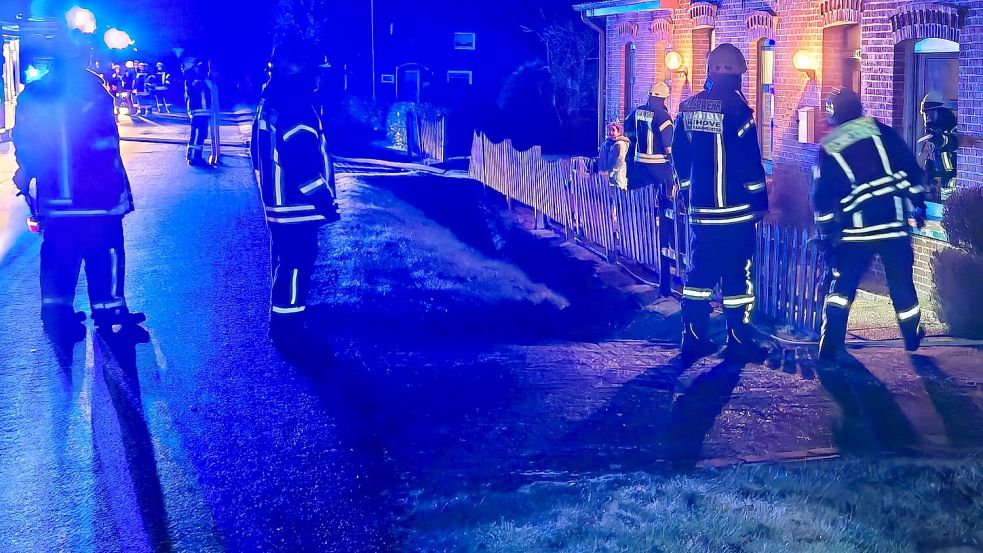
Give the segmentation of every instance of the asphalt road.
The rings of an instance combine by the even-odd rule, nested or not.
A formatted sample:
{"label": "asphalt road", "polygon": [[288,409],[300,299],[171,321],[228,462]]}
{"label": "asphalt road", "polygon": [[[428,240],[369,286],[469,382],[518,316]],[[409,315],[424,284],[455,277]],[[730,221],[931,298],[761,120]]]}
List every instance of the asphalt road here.
{"label": "asphalt road", "polygon": [[[597,260],[549,237],[527,233],[467,181],[401,174],[340,178],[344,221],[324,230],[312,300],[322,348],[301,364],[284,358],[266,340],[269,275],[266,229],[245,151],[230,147],[222,168],[211,170],[188,168],[179,145],[132,141],[123,147],[138,210],[125,220],[130,308],[149,314],[147,344],[93,333],[73,347],[61,348],[44,337],[37,319],[38,237],[8,230],[9,248],[0,261],[0,551],[398,551],[419,498],[482,487],[514,487],[533,480],[636,470],[690,470],[699,463],[754,461],[850,454],[950,454],[983,444],[983,356],[978,350],[931,348],[917,358],[886,349],[858,352],[856,366],[835,372],[818,371],[803,352],[782,351],[765,366],[733,367],[713,357],[687,368],[679,363],[672,343],[643,339],[677,334],[672,309],[642,309]],[[158,131],[139,129],[143,138],[179,136],[180,129],[167,125]]]}

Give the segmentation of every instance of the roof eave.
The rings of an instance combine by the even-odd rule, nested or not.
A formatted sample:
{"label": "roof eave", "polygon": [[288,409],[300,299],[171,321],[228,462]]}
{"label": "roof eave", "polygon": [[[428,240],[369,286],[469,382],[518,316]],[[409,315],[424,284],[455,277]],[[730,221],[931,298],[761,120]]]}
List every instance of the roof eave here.
{"label": "roof eave", "polygon": [[661,10],[661,0],[650,0],[646,1],[632,0],[607,0],[609,1],[593,2],[574,5],[575,10],[583,13],[588,17],[601,17],[625,13],[631,13]]}

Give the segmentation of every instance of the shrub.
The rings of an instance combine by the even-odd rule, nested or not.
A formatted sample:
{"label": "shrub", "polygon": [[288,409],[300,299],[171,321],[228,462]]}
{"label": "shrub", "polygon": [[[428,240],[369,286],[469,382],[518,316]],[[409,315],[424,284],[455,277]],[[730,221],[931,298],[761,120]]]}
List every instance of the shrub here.
{"label": "shrub", "polygon": [[408,145],[407,130],[407,124],[409,112],[413,112],[420,118],[435,119],[446,112],[443,109],[428,103],[396,102],[390,108],[386,120],[386,135],[390,143],[398,150],[407,150]]}
{"label": "shrub", "polygon": [[936,291],[941,309],[939,315],[949,328],[950,333],[956,336],[974,339],[983,339],[983,273],[983,257],[971,254],[959,249],[947,249],[936,253],[933,260],[933,268],[936,284]]}
{"label": "shrub", "polygon": [[978,255],[983,255],[983,187],[961,187],[954,190],[945,203],[942,224],[951,245]]}

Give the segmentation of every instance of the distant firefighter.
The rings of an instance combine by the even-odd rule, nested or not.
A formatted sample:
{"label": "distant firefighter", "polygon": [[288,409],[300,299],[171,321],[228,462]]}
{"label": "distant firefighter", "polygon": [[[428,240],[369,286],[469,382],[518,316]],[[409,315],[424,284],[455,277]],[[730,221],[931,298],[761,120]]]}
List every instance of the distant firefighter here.
{"label": "distant firefighter", "polygon": [[48,331],[71,332],[78,331],[85,314],[74,312],[75,291],[81,268],[84,261],[92,317],[97,326],[138,323],[144,319],[142,315],[129,312],[124,296],[125,257],[122,219],[134,209],[130,185],[120,154],[118,129],[113,115],[113,100],[97,75],[85,69],[90,51],[83,38],[76,32],[63,31],[51,40],[53,62],[50,72],[41,80],[28,84],[17,102],[17,124],[13,137],[18,168],[14,182],[29,202],[43,238],[40,263],[41,281],[41,317]]}
{"label": "distant firefighter", "polygon": [[274,48],[270,64],[270,79],[264,90],[253,126],[251,156],[258,178],[271,240],[272,286],[270,336],[278,347],[295,351],[306,343],[307,297],[318,250],[319,227],[339,220],[332,161],[329,156],[324,128],[315,106],[316,73],[325,60],[311,45],[301,41],[287,41]]}
{"label": "distant firefighter", "polygon": [[812,197],[821,244],[832,261],[832,283],[824,305],[819,357],[834,361],[843,349],[850,308],[860,281],[876,254],[883,262],[894,306],[907,351],[917,350],[924,335],[920,322],[921,314],[913,278],[914,259],[907,221],[909,212],[920,226],[924,225],[925,209],[923,173],[909,147],[896,131],[873,118],[863,116],[863,107],[859,95],[849,90],[834,90],[825,103],[829,121],[835,128],[822,142]]}
{"label": "distant firefighter", "polygon": [[187,72],[185,86],[185,97],[191,128],[188,144],[187,159],[189,165],[198,166],[208,165],[204,157],[204,146],[209,134],[212,114],[212,100],[211,91],[206,81],[207,77],[207,68],[204,62],[198,61]]}
{"label": "distant firefighter", "polygon": [[952,103],[940,92],[934,91],[927,94],[922,101],[921,108],[924,120],[926,135],[918,140],[919,149],[918,160],[927,173],[929,185],[937,191],[950,190],[956,186],[957,166],[957,153],[960,146],[957,132],[957,120]]}
{"label": "distant firefighter", "polygon": [[153,95],[155,108],[158,113],[170,113],[167,96],[168,96],[172,82],[170,73],[166,71],[165,66],[161,61],[156,64],[155,72],[148,77],[148,87]]}

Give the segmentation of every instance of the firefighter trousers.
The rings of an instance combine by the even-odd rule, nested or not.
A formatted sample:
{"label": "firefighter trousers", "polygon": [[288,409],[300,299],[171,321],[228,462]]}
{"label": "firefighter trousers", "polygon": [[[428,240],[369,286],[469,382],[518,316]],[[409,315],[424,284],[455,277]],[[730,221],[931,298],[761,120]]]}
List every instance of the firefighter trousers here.
{"label": "firefighter trousers", "polygon": [[921,315],[913,279],[914,256],[910,237],[858,243],[841,243],[836,249],[832,265],[832,280],[823,308],[823,322],[821,330],[820,352],[831,352],[842,349],[844,345],[850,308],[861,280],[876,254],[883,263],[891,297],[897,316],[902,334],[909,340],[917,334]]}
{"label": "firefighter trousers", "polygon": [[125,257],[123,238],[122,217],[63,218],[46,219],[43,224],[43,239],[40,255],[40,275],[42,311],[73,311],[76,288],[81,269],[84,262],[88,293],[93,320],[126,311],[124,295]]}
{"label": "firefighter trousers", "polygon": [[271,244],[272,290],[271,321],[303,320],[307,305],[307,299],[312,275],[318,253],[318,226],[306,224],[270,224]]}
{"label": "firefighter trousers", "polygon": [[191,130],[189,138],[187,158],[190,161],[201,161],[203,158],[205,141],[208,138],[210,125],[210,116],[206,115],[193,115],[191,118]]}
{"label": "firefighter trousers", "polygon": [[710,300],[716,287],[720,285],[729,334],[740,342],[749,337],[751,318],[755,303],[755,292],[751,273],[756,241],[755,226],[753,222],[727,225],[692,225],[692,264],[683,290],[682,317],[684,332],[699,340],[706,339],[710,310]]}

